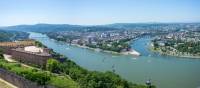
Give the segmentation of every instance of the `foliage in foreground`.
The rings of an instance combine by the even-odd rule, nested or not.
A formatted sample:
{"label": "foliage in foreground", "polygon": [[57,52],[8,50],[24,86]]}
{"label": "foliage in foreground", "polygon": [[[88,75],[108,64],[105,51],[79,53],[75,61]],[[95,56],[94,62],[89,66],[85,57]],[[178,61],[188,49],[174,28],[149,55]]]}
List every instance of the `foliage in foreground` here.
{"label": "foliage in foreground", "polygon": [[51,72],[35,69],[21,66],[19,63],[10,63],[4,60],[5,59],[0,59],[0,68],[3,68],[9,71],[16,73],[16,74],[25,78],[31,81],[38,83],[40,85],[47,85],[47,84],[55,86],[57,88],[79,88],[79,85],[75,82],[69,78],[65,76],[60,76],[55,74],[49,73]]}
{"label": "foliage in foreground", "polygon": [[[93,71],[89,71],[79,66],[78,65],[67,58],[65,56],[65,61],[61,63],[59,61],[59,63],[55,60],[50,59],[47,64],[47,69],[49,69],[49,71],[54,72],[61,74],[65,74],[70,76],[74,81],[78,82],[81,88],[147,88],[147,86],[143,85],[134,84],[123,79],[118,75],[112,72],[103,72]],[[54,52],[52,52],[53,55],[55,59],[58,59],[63,56]],[[150,87],[153,88],[155,88],[155,86]]]}

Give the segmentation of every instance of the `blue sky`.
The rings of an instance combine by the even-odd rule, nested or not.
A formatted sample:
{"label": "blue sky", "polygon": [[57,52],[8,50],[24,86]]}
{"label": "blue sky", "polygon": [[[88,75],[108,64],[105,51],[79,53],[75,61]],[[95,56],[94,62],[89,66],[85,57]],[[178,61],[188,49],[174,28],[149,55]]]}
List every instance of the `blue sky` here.
{"label": "blue sky", "polygon": [[21,24],[32,24],[41,23],[64,24],[72,24],[89,25],[117,23],[134,23],[141,22],[139,23],[152,22],[200,22],[200,0],[0,0],[0,26],[16,25]]}

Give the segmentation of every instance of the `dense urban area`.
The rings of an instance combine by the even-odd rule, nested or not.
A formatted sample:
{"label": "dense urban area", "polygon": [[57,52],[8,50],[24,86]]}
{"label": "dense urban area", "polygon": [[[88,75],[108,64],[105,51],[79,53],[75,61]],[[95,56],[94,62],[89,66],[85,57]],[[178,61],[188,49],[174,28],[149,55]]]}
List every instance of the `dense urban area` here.
{"label": "dense urban area", "polygon": [[[135,40],[140,37],[147,36],[153,36],[156,38],[153,41],[152,45],[154,46],[154,50],[161,51],[162,51],[162,54],[174,55],[179,56],[186,56],[184,57],[191,56],[199,57],[199,38],[200,40],[199,31],[199,24],[153,24],[143,25],[133,26],[131,30],[129,27],[130,25],[126,24],[124,28],[123,27],[121,28],[126,30],[116,30],[116,29],[105,31],[100,30],[102,29],[92,28],[88,28],[84,29],[81,31],[67,31],[49,32],[45,34],[51,38],[59,41],[63,41],[72,44],[93,48],[111,51],[120,53],[127,52],[131,51],[130,42]],[[140,55],[138,54],[132,53],[134,54],[132,55]],[[151,28],[153,30],[148,30]],[[165,46],[163,47],[161,49],[161,46]],[[160,50],[159,48],[160,45]]]}
{"label": "dense urban area", "polygon": [[152,46],[153,50],[160,52],[162,54],[170,55],[174,56],[185,57],[200,58],[200,33],[198,27],[199,26],[195,26],[191,27],[189,26],[187,27],[191,30],[183,30],[181,29],[180,31],[163,35],[156,36],[152,41]]}

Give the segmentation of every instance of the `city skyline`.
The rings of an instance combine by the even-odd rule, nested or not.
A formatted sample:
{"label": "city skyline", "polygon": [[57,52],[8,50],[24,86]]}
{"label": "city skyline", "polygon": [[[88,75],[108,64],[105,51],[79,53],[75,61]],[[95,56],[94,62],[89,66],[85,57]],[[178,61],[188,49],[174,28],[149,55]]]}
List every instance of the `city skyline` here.
{"label": "city skyline", "polygon": [[83,0],[85,1],[79,0],[74,1],[72,0],[42,0],[44,1],[36,0],[28,0],[30,1],[24,0],[0,0],[0,10],[1,12],[0,17],[1,21],[0,22],[0,26],[6,26],[24,24],[35,24],[39,23],[58,24],[65,24],[88,25],[99,25],[103,24],[122,23],[137,23],[160,22],[166,23],[173,22],[200,22],[200,12],[198,12],[200,1],[196,0],[175,0],[177,1],[171,0],[139,0],[141,1],[135,0],[108,0],[110,1],[102,0]]}

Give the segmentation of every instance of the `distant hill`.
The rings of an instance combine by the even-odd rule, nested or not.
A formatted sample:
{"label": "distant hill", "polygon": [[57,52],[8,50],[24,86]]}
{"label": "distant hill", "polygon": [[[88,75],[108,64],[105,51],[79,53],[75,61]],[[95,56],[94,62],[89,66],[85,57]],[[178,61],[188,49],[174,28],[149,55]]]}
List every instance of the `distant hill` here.
{"label": "distant hill", "polygon": [[5,31],[0,30],[0,42],[5,41],[9,41],[11,36],[13,36],[13,34],[11,33],[9,33]]}
{"label": "distant hill", "polygon": [[0,30],[0,42],[9,41],[18,40],[23,39],[27,39],[29,35],[28,33],[16,31],[12,31],[8,30],[10,31],[4,30]]}
{"label": "distant hill", "polygon": [[196,24],[194,23],[117,23],[113,24],[109,24],[104,26],[109,27],[121,29],[126,29],[130,30],[128,29],[133,30],[161,30],[165,28],[166,30],[167,26],[170,30],[175,30],[172,28],[181,28],[185,26],[185,24]]}
{"label": "distant hill", "polygon": [[35,25],[18,25],[14,26],[4,27],[3,29],[9,30],[24,31],[30,31],[39,32],[43,32],[58,31],[73,30],[76,30],[74,29],[78,30],[80,29],[80,26],[76,25],[61,24],[37,24]]}
{"label": "distant hill", "polygon": [[117,23],[113,24],[104,25],[86,26],[79,25],[61,24],[45,24],[27,25],[22,25],[10,26],[2,28],[3,29],[8,30],[25,31],[42,32],[49,32],[66,31],[83,31],[81,32],[88,31],[101,31],[118,30],[125,30],[123,29],[130,30],[173,30],[188,29],[187,26],[196,25],[200,26],[200,23]]}
{"label": "distant hill", "polygon": [[26,31],[41,32],[49,32],[64,31],[98,31],[113,30],[118,30],[117,28],[113,28],[102,26],[83,26],[77,25],[61,24],[37,24],[35,25],[22,25],[10,26],[2,28],[2,29],[7,30],[13,30],[20,31],[24,31],[28,32]]}

